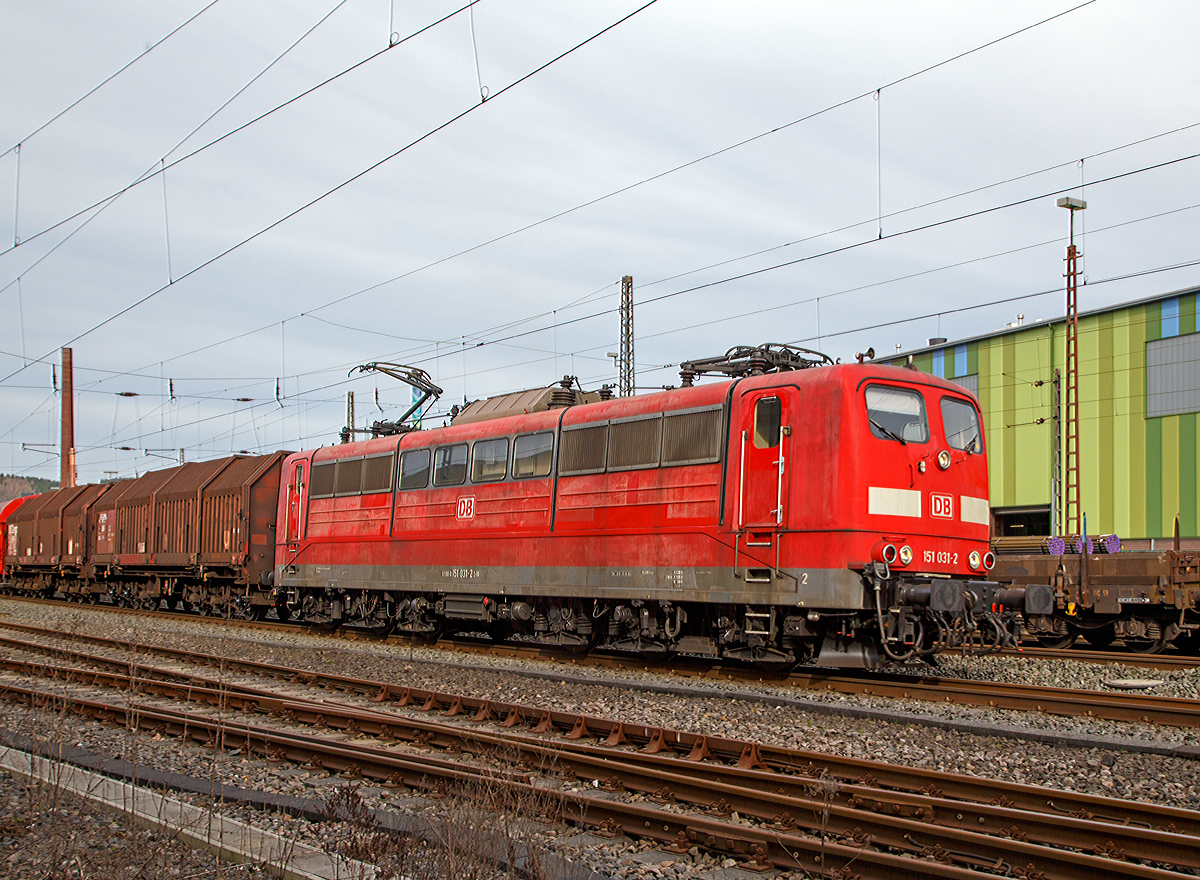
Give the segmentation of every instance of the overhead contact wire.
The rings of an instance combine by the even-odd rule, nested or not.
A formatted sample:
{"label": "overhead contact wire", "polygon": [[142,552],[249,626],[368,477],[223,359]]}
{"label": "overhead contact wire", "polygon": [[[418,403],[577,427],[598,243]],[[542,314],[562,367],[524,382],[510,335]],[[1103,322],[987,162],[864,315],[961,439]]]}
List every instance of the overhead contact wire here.
{"label": "overhead contact wire", "polygon": [[25,136],[16,144],[6,150],[5,154],[12,151],[42,131],[133,65],[163,43],[195,20],[201,15],[216,4],[220,0],[212,0],[185,21],[106,78],[83,95]]}
{"label": "overhead contact wire", "polygon": [[[389,155],[381,159],[334,187],[182,274],[176,281],[181,281],[229,255],[295,216],[303,212],[463,118],[485,105],[481,103],[472,105]],[[659,1],[649,0],[636,9],[577,44],[517,79],[495,93],[489,100],[494,100],[571,54],[594,41]],[[69,346],[150,300],[172,285],[164,285],[73,337],[60,347]],[[18,370],[0,380],[7,381],[22,370]]]}
{"label": "overhead contact wire", "polygon": [[[186,161],[326,86],[376,59],[391,49],[420,35],[464,11],[480,0],[471,0],[471,2],[449,13],[388,46],[376,52],[281,103],[184,155],[166,164],[161,170],[164,171]],[[106,205],[114,199],[152,178],[153,167],[133,182],[86,207],[81,209],[26,239],[22,243],[27,243],[95,209]],[[173,148],[172,152],[193,135],[194,131]],[[282,54],[291,51],[295,44]],[[1,256],[8,251],[0,251]]]}

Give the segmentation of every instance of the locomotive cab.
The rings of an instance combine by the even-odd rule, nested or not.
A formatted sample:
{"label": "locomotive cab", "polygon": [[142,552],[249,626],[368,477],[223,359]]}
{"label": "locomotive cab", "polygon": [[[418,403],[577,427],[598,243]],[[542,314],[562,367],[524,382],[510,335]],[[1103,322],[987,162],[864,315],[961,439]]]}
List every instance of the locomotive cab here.
{"label": "locomotive cab", "polygon": [[[1016,625],[1011,619],[979,629],[979,614],[989,613],[995,587],[986,580],[994,561],[988,545],[987,469],[982,424],[977,405],[969,393],[954,384],[910,370],[868,364],[832,366],[743,378],[732,390],[726,519],[736,551],[734,576],[760,592],[759,605],[790,605],[781,622],[786,650],[796,656],[816,653],[818,664],[876,666],[884,658],[901,662],[971,638],[993,646],[1007,642]],[[745,655],[761,658],[767,640],[745,638]],[[750,632],[754,623],[748,617],[742,631]]]}

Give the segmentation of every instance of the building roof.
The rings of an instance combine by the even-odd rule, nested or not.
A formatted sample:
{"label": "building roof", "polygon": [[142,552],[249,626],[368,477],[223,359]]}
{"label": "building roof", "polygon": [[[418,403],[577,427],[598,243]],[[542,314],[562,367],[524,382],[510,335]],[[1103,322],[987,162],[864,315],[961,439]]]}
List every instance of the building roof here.
{"label": "building roof", "polygon": [[[972,336],[907,350],[902,350],[893,354],[877,355],[878,360],[889,361],[927,353],[956,346],[1061,323],[1065,323],[1066,319],[1065,315],[1049,319],[1039,319],[1029,322],[1011,325],[992,331]],[[1079,312],[1080,319],[1118,311],[1154,302],[1158,302],[1199,292],[1200,286],[1193,286],[1174,291],[1142,298],[1098,309]],[[1081,292],[1086,290],[1086,285],[1079,288]]]}

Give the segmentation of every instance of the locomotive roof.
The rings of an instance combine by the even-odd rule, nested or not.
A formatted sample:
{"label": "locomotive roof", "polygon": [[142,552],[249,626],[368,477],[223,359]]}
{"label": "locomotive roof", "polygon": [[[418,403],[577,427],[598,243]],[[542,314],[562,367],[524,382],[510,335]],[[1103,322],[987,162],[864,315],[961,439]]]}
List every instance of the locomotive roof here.
{"label": "locomotive roof", "polygon": [[[590,402],[526,413],[520,408],[499,407],[493,417],[476,418],[467,422],[457,419],[449,425],[414,431],[398,436],[388,436],[346,444],[322,447],[312,452],[314,462],[385,453],[400,446],[406,448],[472,440],[477,438],[552,429],[560,422],[566,426],[719,405],[725,402],[734,384],[745,390],[783,385],[839,384],[853,392],[863,381],[874,379],[928,386],[973,399],[968,390],[954,383],[920,371],[879,362],[866,362],[770,373],[734,380],[724,379],[629,397]],[[535,389],[527,399],[522,393],[500,396],[491,400],[528,403],[549,389]]]}

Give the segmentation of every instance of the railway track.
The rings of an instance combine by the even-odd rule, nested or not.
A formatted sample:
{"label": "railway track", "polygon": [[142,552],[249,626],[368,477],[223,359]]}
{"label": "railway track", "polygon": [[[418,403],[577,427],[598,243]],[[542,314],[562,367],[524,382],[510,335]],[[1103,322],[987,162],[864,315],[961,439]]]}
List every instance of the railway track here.
{"label": "railway track", "polygon": [[1006,650],[1000,653],[1004,656],[1021,656],[1038,659],[1061,659],[1100,664],[1115,664],[1167,671],[1192,669],[1200,667],[1200,657],[1178,653],[1158,654],[1146,654],[1129,651],[1103,651],[1077,648],[1057,649],[1034,646],[1023,646],[1019,652]]}
{"label": "railway track", "polygon": [[[894,673],[851,673],[802,667],[789,673],[774,673],[747,666],[732,666],[685,658],[654,664],[639,656],[612,652],[578,656],[517,643],[495,643],[485,639],[455,639],[442,646],[458,652],[522,659],[568,662],[574,667],[629,669],[681,675],[701,680],[768,682],[801,690],[966,705],[1025,712],[1034,711],[1067,717],[1084,717],[1123,722],[1151,723],[1183,728],[1200,727],[1200,703],[1193,700],[1157,696],[1143,692],[1083,690],[955,679],[935,676]],[[273,622],[236,621],[242,627],[311,631],[303,627]],[[0,627],[35,632],[39,629],[0,621]],[[137,611],[138,614],[175,618],[173,612]],[[136,651],[165,650],[137,644]],[[136,644],[110,639],[113,646]]]}
{"label": "railway track", "polygon": [[[5,600],[63,608],[64,604],[157,619],[203,620],[244,629],[262,629],[283,632],[317,634],[350,640],[363,640],[405,645],[422,641],[402,635],[381,636],[370,631],[348,628],[326,631],[309,625],[268,619],[255,619],[204,617],[194,613],[160,609],[154,610],[102,604],[65,603],[60,600],[14,595],[0,595]],[[1181,653],[1146,654],[1134,651],[1104,651],[1080,648],[1047,648],[1028,641],[1016,650],[1007,648],[997,652],[996,656],[1084,662],[1102,664],[1118,663],[1129,666],[1168,671],[1200,667],[1200,657]],[[578,664],[580,656],[564,650],[516,642],[497,642],[484,638],[452,636],[438,641],[439,646],[474,652],[486,652],[498,656],[525,659],[567,659]],[[709,672],[713,675],[740,673],[771,677],[771,671],[753,667],[731,665],[684,655],[672,658],[672,669],[685,669],[685,675]],[[607,652],[600,650],[588,656],[598,659],[600,665],[623,666],[658,666],[656,662],[641,656],[628,656],[627,652]]]}
{"label": "railway track", "polygon": [[[1048,878],[1177,877],[1200,869],[1200,813],[806,752],[464,696],[169,649],[154,649],[111,640],[42,631],[66,642],[137,652],[132,659],[99,655],[78,648],[7,637],[6,696],[199,741],[217,748],[242,748],[271,761],[284,761],[424,793],[468,791],[483,782],[554,818],[686,849],[697,845],[743,859],[748,867],[850,872],[865,877],[979,877],[1000,874]],[[53,689],[16,683],[12,677],[54,680]],[[59,662],[30,661],[11,653],[49,655]],[[174,705],[201,704],[199,711]],[[153,656],[172,665],[152,665]]]}

